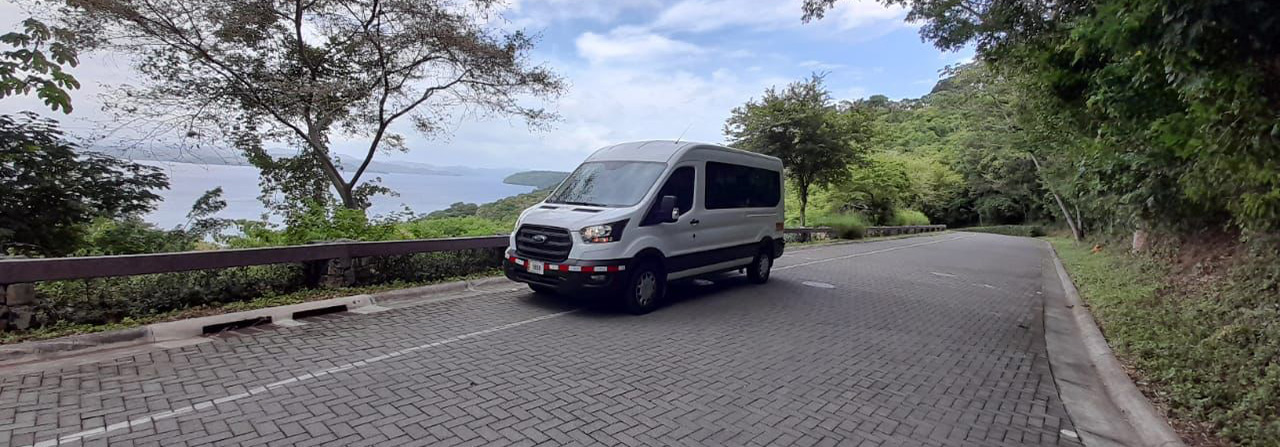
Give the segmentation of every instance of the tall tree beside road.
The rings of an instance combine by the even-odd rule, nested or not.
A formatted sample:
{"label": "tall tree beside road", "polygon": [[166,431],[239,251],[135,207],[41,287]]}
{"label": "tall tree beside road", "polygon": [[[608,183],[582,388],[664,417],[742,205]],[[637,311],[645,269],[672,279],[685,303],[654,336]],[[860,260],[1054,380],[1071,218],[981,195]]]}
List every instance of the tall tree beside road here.
{"label": "tall tree beside road", "polygon": [[[1280,230],[1280,94],[1280,3],[1273,0],[1076,0],[1057,2],[942,0],[880,0],[885,4],[907,6],[908,18],[923,23],[921,35],[943,50],[976,44],[979,56],[998,70],[1027,78],[1030,97],[1047,96],[1041,116],[1089,138],[1068,148],[1068,160],[1078,174],[1062,177],[1071,184],[1053,186],[1052,190],[1077,190],[1080,196],[1107,203],[1092,220],[1118,221],[1138,230],[1154,224],[1185,231],[1228,223],[1246,231],[1269,232]],[[805,0],[806,18],[818,18],[838,0]]]}
{"label": "tall tree beside road", "polygon": [[[544,67],[532,65],[526,60],[534,39],[521,32],[501,34],[487,25],[495,0],[243,0],[221,1],[154,0],[68,0],[67,23],[82,32],[91,33],[103,47],[136,55],[137,68],[149,82],[145,88],[122,91],[126,99],[118,109],[126,114],[152,118],[195,140],[223,139],[262,163],[263,170],[284,166],[311,167],[330,184],[345,208],[364,209],[369,195],[386,190],[363,180],[366,169],[379,152],[408,150],[404,138],[392,125],[408,119],[420,133],[432,134],[444,131],[442,123],[452,112],[515,115],[536,126],[555,118],[553,114],[529,105],[529,99],[557,96],[563,89],[562,80]],[[337,138],[368,140],[362,156],[346,173],[331,148]],[[273,144],[297,147],[312,163],[271,163],[263,148]]]}
{"label": "tall tree beside road", "polygon": [[848,165],[862,160],[865,147],[856,142],[865,134],[866,116],[854,110],[842,111],[836,107],[824,85],[821,75],[813,75],[808,80],[792,83],[780,91],[772,87],[767,89],[760,100],[752,100],[732,111],[724,129],[732,146],[777,157],[783,161],[787,175],[795,186],[800,203],[800,223],[805,226],[805,215],[811,190],[815,185],[826,185],[848,178]]}

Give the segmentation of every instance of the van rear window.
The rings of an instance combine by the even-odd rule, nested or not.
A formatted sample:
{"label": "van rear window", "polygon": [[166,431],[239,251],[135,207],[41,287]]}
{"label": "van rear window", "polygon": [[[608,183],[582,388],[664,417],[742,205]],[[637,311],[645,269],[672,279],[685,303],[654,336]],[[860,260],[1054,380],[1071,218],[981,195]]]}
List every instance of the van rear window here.
{"label": "van rear window", "polygon": [[705,209],[774,207],[781,201],[780,172],[770,170],[718,162],[706,162]]}

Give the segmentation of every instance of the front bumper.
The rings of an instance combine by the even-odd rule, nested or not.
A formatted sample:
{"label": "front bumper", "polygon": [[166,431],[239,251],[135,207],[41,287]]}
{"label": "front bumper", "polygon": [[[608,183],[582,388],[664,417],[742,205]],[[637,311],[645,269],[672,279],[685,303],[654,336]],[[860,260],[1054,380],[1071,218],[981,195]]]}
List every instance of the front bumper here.
{"label": "front bumper", "polygon": [[503,270],[506,277],[514,281],[550,287],[561,293],[570,294],[581,292],[611,292],[625,283],[626,263],[620,260],[597,261],[568,260],[561,262],[544,262],[543,274],[532,273],[529,266],[530,260],[508,253],[503,262]]}

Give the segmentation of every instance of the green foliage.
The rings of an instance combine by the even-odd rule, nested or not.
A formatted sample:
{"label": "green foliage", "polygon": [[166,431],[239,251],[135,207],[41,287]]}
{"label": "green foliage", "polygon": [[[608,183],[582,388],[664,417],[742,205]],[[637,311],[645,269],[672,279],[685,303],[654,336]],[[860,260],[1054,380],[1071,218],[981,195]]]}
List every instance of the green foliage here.
{"label": "green foliage", "polygon": [[15,95],[26,95],[35,90],[37,97],[53,110],[68,113],[72,111],[71,99],[67,90],[79,89],[80,84],[73,76],[63,70],[64,67],[75,67],[78,63],[77,52],[71,43],[73,39],[67,30],[49,26],[37,20],[29,18],[22,22],[23,30],[0,35],[0,42],[12,48],[0,52],[0,99]]}
{"label": "green foliage", "polygon": [[980,226],[959,228],[958,231],[1000,234],[1012,236],[1035,237],[1045,236],[1047,233],[1044,227],[1039,225],[1000,225],[998,226]]}
{"label": "green foliage", "polygon": [[195,242],[180,231],[167,231],[159,229],[153,224],[144,221],[137,217],[129,217],[122,219],[99,218],[89,225],[84,237],[83,245],[73,254],[77,256],[134,254],[185,251],[195,249]]}
{"label": "green foliage", "polygon": [[732,146],[777,157],[783,161],[788,177],[798,194],[800,224],[804,224],[811,187],[831,184],[848,178],[848,165],[861,161],[864,150],[858,142],[864,136],[867,117],[858,110],[840,110],[832,101],[821,76],[814,75],[807,80],[790,84],[782,91],[770,87],[759,101],[753,100],[733,110],[725,125],[724,131]]}
{"label": "green foliage", "polygon": [[303,288],[303,272],[300,265],[271,265],[214,270],[73,281],[56,281],[37,284],[36,321],[43,324],[94,324],[117,323],[129,318],[142,318],[176,310],[247,300],[266,295],[292,292]]}
{"label": "green foliage", "polygon": [[247,248],[292,245],[301,245],[311,243],[342,240],[373,241],[403,239],[404,233],[397,230],[394,222],[370,221],[363,210],[349,209],[313,202],[304,211],[293,216],[280,231],[262,221],[237,221],[239,235],[224,238],[224,242],[231,248]]}
{"label": "green foliage", "polygon": [[[534,191],[507,197],[488,203],[479,205],[460,202],[452,204],[449,208],[432,212],[425,216],[425,220],[460,217],[476,217],[497,224],[507,232],[513,227],[521,212],[545,199],[551,193],[550,189],[539,189]],[[487,230],[490,226],[479,221],[461,221],[465,222],[476,222],[478,227]]]}
{"label": "green foliage", "polygon": [[815,221],[818,226],[823,226],[830,227],[835,230],[837,237],[843,239],[860,239],[864,237],[866,228],[869,226],[867,219],[863,215],[856,213],[848,213],[844,214],[829,215]]}
{"label": "green foliage", "polygon": [[1089,248],[1061,238],[1050,239],[1117,353],[1135,366],[1160,394],[1168,399],[1171,410],[1182,417],[1210,422],[1228,439],[1245,446],[1269,446],[1280,438],[1280,363],[1275,354],[1280,351],[1280,289],[1280,253],[1276,239],[1254,241],[1249,251],[1239,256],[1224,275],[1182,279],[1182,286],[1168,286],[1180,278],[1172,277],[1169,265],[1106,251],[1091,254]]}
{"label": "green foliage", "polygon": [[479,206],[476,212],[476,216],[498,222],[508,227],[512,227],[519,216],[524,210],[544,200],[550,193],[550,189],[542,189],[526,193],[512,196]]}
{"label": "green foliage", "polygon": [[[944,49],[976,43],[979,55],[1007,85],[1016,86],[1011,94],[971,95],[967,98],[999,97],[996,110],[1008,111],[1006,123],[1046,165],[1040,179],[1068,203],[1054,212],[1077,214],[1095,229],[1130,229],[1136,227],[1165,227],[1182,231],[1229,223],[1247,231],[1280,231],[1280,101],[1280,72],[1274,65],[1280,54],[1280,3],[1268,0],[1216,0],[1201,2],[1174,0],[1087,0],[1051,3],[1028,9],[1025,2],[1006,0],[983,3],[930,0],[884,0],[910,9],[909,17],[923,22],[922,35]],[[1016,209],[1019,202],[997,199],[980,204],[987,212],[1007,213]],[[807,0],[805,7],[809,17],[819,17],[834,0]],[[1004,173],[1031,172],[1013,167]],[[1001,81],[980,84],[999,87]]]}
{"label": "green foliage", "polygon": [[474,216],[466,216],[464,217],[452,217],[416,220],[398,224],[397,229],[408,234],[411,238],[418,239],[451,237],[480,236],[507,234],[511,233],[511,227],[494,221]]}
{"label": "green foliage", "polygon": [[905,209],[894,210],[893,218],[889,221],[889,225],[896,226],[917,226],[930,225],[931,223],[928,217],[923,213],[918,211]]}
{"label": "green foliage", "polygon": [[[8,331],[0,333],[0,344],[46,339],[79,334],[123,329],[160,322],[227,312],[234,312],[294,304],[324,299],[398,289],[445,281],[493,275],[497,271],[491,266],[468,266],[464,269],[450,269],[448,263],[457,259],[451,258],[436,264],[416,264],[434,272],[443,272],[448,276],[417,275],[426,279],[419,281],[392,280],[388,282],[333,289],[302,289],[289,292],[290,287],[262,289],[257,297],[223,303],[215,302],[198,306],[179,302],[171,303],[176,310],[159,312],[152,309],[130,308],[123,312],[100,307],[104,303],[126,302],[125,297],[95,297],[80,293],[85,290],[115,286],[114,280],[73,281],[59,282],[38,286],[38,292],[61,304],[54,306],[40,306],[36,321],[44,325],[25,331]],[[167,275],[189,275],[166,279],[157,274],[153,281],[168,284],[189,280],[193,272]],[[165,287],[153,288],[140,288],[143,293],[164,293]],[[287,275],[294,275],[293,270],[283,270]],[[469,254],[470,259],[476,259],[476,254]]]}
{"label": "green foliage", "polygon": [[870,218],[873,223],[879,225],[891,225],[896,208],[903,203],[912,185],[905,164],[899,159],[878,153],[871,157],[866,163],[849,168],[849,173],[846,178],[825,188],[829,192],[828,205],[833,207],[832,212],[856,211]]}
{"label": "green foliage", "polygon": [[459,202],[455,202],[445,209],[430,212],[425,218],[430,219],[474,216],[479,209],[479,205],[473,203]]}
{"label": "green foliage", "polygon": [[55,256],[68,254],[77,248],[87,225],[97,218],[121,218],[149,211],[160,198],[151,191],[168,187],[167,177],[154,167],[126,162],[91,152],[80,152],[74,144],[67,142],[54,122],[37,118],[30,113],[16,117],[0,115],[0,250],[22,253]]}

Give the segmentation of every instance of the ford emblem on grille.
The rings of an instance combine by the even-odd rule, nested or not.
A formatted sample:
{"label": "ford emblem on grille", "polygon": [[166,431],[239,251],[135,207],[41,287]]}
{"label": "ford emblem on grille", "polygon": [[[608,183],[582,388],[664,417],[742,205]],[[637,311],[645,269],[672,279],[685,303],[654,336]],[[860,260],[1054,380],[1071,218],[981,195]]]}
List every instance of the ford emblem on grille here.
{"label": "ford emblem on grille", "polygon": [[539,244],[544,243],[547,241],[547,237],[544,235],[539,234],[537,235],[533,235],[531,238],[532,241]]}

